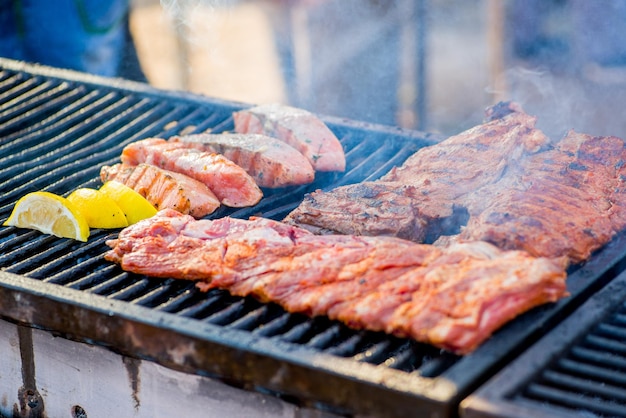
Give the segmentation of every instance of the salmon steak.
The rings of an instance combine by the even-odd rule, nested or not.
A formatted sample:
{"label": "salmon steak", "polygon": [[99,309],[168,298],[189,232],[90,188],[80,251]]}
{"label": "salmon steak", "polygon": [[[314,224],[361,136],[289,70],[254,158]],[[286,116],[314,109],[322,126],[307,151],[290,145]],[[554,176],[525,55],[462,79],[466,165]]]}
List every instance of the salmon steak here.
{"label": "salmon steak", "polygon": [[191,148],[182,143],[170,142],[160,138],[149,138],[129,144],[123,149],[121,157],[122,162],[129,165],[137,165],[141,163],[151,164],[164,169],[186,175],[203,183],[216,195],[222,204],[232,207],[244,207],[256,205],[264,195],[252,177],[243,169],[222,155]]}
{"label": "salmon steak", "polygon": [[343,148],[339,140],[323,121],[312,113],[305,110],[279,104],[267,104],[241,110],[233,113],[235,131],[239,133],[256,133],[274,137],[287,143],[305,156],[316,171],[335,171],[344,172],[346,165],[346,160]]}
{"label": "salmon steak", "polygon": [[223,133],[221,134],[199,134],[171,137],[168,141],[182,143],[206,152],[221,154],[245,170],[256,182],[260,187],[273,188],[307,184],[313,182],[315,175],[312,165],[301,153],[287,143],[266,135],[256,134]]}
{"label": "salmon steak", "polygon": [[204,217],[214,212],[220,205],[220,201],[215,195],[205,184],[185,175],[167,170],[148,164],[142,163],[135,166],[121,163],[110,166],[102,166],[100,173],[101,182],[115,180],[122,183],[136,191],[158,209],[174,209],[181,213],[190,215],[196,218]]}
{"label": "salmon steak", "polygon": [[538,305],[556,301],[567,295],[565,265],[564,261],[532,256],[524,251],[504,251],[486,242],[457,243],[446,248],[416,243],[393,237],[370,237],[350,235],[317,235],[295,226],[263,218],[237,219],[226,217],[217,220],[197,219],[172,210],[162,210],[155,216],[123,229],[116,239],[106,241],[110,249],[105,255],[106,259],[119,264],[126,271],[152,276],[194,280],[201,290],[226,289],[233,295],[254,297],[264,302],[275,302],[290,312],[298,312],[312,316],[323,315],[357,329],[380,331],[430,344],[458,354],[466,354],[473,351],[505,323]]}

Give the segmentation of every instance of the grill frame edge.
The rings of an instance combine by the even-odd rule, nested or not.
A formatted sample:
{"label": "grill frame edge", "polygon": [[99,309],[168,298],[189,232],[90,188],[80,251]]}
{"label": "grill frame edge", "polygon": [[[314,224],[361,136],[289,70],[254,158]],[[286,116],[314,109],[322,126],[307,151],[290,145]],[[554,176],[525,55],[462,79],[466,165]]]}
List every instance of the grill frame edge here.
{"label": "grill frame edge", "polygon": [[461,402],[460,409],[462,418],[476,418],[480,417],[501,418],[553,417],[558,418],[570,417],[579,411],[574,409],[520,398],[522,391],[556,361],[564,357],[566,353],[589,333],[591,329],[613,313],[626,299],[626,272],[622,272],[603,288],[595,293],[566,318],[506,367],[497,373],[475,392]]}
{"label": "grill frame edge", "polygon": [[[456,402],[449,402],[462,396],[459,388],[444,379],[423,378],[414,374],[403,373],[322,353],[316,353],[299,346],[274,340],[256,337],[248,333],[233,329],[226,329],[206,323],[197,328],[197,323],[177,316],[93,294],[86,298],[83,292],[0,270],[0,318],[20,325],[44,330],[73,341],[102,346],[129,357],[150,361],[178,371],[206,376],[247,389],[263,389],[287,398],[294,397],[304,402],[306,406],[324,405],[338,413],[353,413],[377,416],[399,417],[417,413],[431,414],[435,412],[442,417],[454,415]],[[333,375],[334,384],[328,385],[328,375]],[[285,387],[293,389],[286,393]]]}

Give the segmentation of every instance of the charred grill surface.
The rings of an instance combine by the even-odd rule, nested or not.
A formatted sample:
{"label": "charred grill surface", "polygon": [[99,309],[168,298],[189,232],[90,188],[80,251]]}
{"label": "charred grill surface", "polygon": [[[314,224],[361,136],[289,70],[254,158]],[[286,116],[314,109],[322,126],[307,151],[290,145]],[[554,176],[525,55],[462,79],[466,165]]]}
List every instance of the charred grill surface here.
{"label": "charred grill surface", "polygon": [[[117,237],[115,231],[94,230],[87,244],[42,235],[34,231],[0,228],[0,314],[4,319],[49,330],[60,336],[105,346],[130,356],[149,359],[190,373],[202,373],[248,390],[258,390],[295,403],[338,413],[386,416],[458,416],[459,402],[569,314],[580,303],[623,271],[625,240],[621,234],[590,259],[582,268],[570,268],[567,282],[570,298],[532,311],[508,324],[470,356],[462,358],[427,345],[374,332],[356,331],[323,317],[310,318],[246,297],[234,297],[217,288],[203,294],[191,282],[126,273],[102,257],[108,249],[104,241]],[[16,200],[30,191],[47,190],[63,195],[80,186],[98,187],[100,166],[117,163],[124,145],[143,138],[233,130],[231,113],[241,105],[151,89],[145,86],[0,60],[0,222],[7,218]],[[245,219],[254,214],[280,220],[299,205],[306,193],[376,180],[401,164],[419,148],[435,143],[435,137],[423,133],[326,118],[347,152],[346,173],[322,173],[312,185],[264,191],[264,198],[254,208],[220,208],[208,217],[213,220],[228,215]],[[446,215],[447,220],[468,218],[466,208],[452,205]],[[182,359],[171,354],[193,347],[193,353]]]}

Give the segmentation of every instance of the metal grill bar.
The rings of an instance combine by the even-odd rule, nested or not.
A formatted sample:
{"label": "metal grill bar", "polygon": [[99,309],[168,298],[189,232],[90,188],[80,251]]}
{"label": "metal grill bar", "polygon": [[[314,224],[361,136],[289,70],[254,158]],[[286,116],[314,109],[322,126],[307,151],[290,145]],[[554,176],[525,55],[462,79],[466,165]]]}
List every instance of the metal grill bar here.
{"label": "metal grill bar", "polygon": [[625,309],[623,304],[612,316],[600,323],[582,340],[571,348],[566,356],[542,373],[536,383],[530,383],[521,396],[530,398],[538,402],[553,403],[562,407],[575,408],[582,408],[600,415],[619,416],[626,416],[626,359],[623,342],[626,335],[624,327]]}
{"label": "metal grill bar", "polygon": [[587,362],[593,364],[603,365],[607,367],[618,368],[622,368],[626,367],[626,359],[605,350],[595,350],[589,349],[583,346],[573,347],[570,354],[572,358],[582,362]]}
{"label": "metal grill bar", "polygon": [[622,384],[625,382],[623,373],[615,373],[613,370],[602,367],[589,364],[585,364],[565,358],[558,361],[558,369],[573,376],[584,376],[596,381],[609,383],[614,382],[618,384]]}
{"label": "metal grill bar", "polygon": [[626,416],[624,413],[623,406],[613,404],[591,396],[585,396],[578,393],[573,393],[570,391],[560,390],[552,387],[533,384],[528,388],[529,396],[536,395],[535,400],[539,402],[546,402],[557,406],[564,407],[575,410],[581,414],[595,414],[595,416],[622,417]]}
{"label": "metal grill bar", "polygon": [[93,99],[97,92],[91,92],[85,96],[85,89],[71,89],[73,90],[62,91],[53,97],[45,98],[41,97],[13,107],[1,113],[0,118],[1,124],[0,135],[4,136],[7,135],[9,140],[20,135],[20,133],[28,132],[28,125],[29,121],[37,121],[40,125],[45,126],[55,122],[49,114],[49,108],[55,108],[63,103],[68,104],[69,108],[65,110],[66,113],[73,112],[81,106],[85,106],[88,101]]}
{"label": "metal grill bar", "polygon": [[626,294],[626,274],[622,273],[604,288],[593,296],[556,329],[497,376],[468,401],[467,416],[472,418],[481,408],[472,409],[472,398],[481,399],[483,406],[486,399],[499,412],[490,416],[508,416],[506,411],[521,409],[515,416],[542,417],[585,415],[603,417],[626,417]]}
{"label": "metal grill bar", "polygon": [[[379,333],[359,331],[321,317],[314,318],[288,313],[274,304],[263,304],[250,298],[237,298],[217,289],[202,294],[191,282],[150,278],[127,273],[103,259],[107,239],[116,237],[111,231],[95,231],[87,244],[42,235],[36,232],[0,227],[0,315],[77,339],[104,344],[132,356],[145,357],[188,372],[202,373],[300,402],[337,411],[397,416],[453,416],[461,399],[585,300],[584,291],[600,288],[614,277],[625,254],[619,239],[579,270],[573,270],[568,280],[572,299],[534,311],[507,326],[470,357],[461,358],[425,345]],[[75,78],[62,77],[47,68],[34,75],[19,65],[0,60],[0,155],[8,157],[0,170],[0,221],[7,218],[15,201],[28,192],[42,189],[65,195],[78,187],[97,187],[100,166],[117,162],[124,145],[141,138],[233,129],[232,113],[239,105],[157,91],[142,85],[106,83],[101,79],[72,74]],[[221,208],[210,217],[231,216],[245,218],[254,214],[281,220],[309,191],[376,179],[436,138],[423,133],[326,118],[347,152],[348,167],[345,174],[323,173],[309,186],[264,191],[265,198],[254,208],[233,209]],[[180,347],[197,350],[183,360],[171,356]],[[604,332],[597,337],[609,338]]]}
{"label": "metal grill bar", "polygon": [[590,335],[586,337],[585,343],[590,346],[616,353],[620,353],[622,355],[626,355],[626,344],[623,339],[616,341],[615,339],[605,338],[600,335]]}
{"label": "metal grill bar", "polygon": [[541,376],[546,384],[553,387],[560,387],[572,393],[584,394],[584,396],[601,399],[610,399],[622,403],[626,402],[626,393],[623,388],[610,385],[600,381],[592,381],[587,379],[581,378],[567,374],[563,374],[555,371],[548,371]]}

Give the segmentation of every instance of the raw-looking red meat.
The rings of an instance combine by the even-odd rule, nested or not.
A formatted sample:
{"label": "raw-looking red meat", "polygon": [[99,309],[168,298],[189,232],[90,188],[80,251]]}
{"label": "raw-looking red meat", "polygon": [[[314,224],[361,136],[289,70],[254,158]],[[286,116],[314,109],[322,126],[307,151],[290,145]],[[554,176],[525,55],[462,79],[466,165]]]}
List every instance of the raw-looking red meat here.
{"label": "raw-looking red meat", "polygon": [[121,231],[118,238],[107,242],[111,249],[104,257],[120,264],[124,270],[154,276],[196,280],[199,289],[224,288],[236,295],[256,297],[263,301],[277,303],[291,312],[300,312],[310,315],[324,315],[342,321],[352,327],[380,331],[411,338],[462,354],[471,352],[507,321],[536,306],[566,296],[564,259],[557,260],[533,257],[522,251],[503,251],[486,242],[463,243],[441,248],[390,237],[362,237],[350,235],[318,236],[297,227],[263,218],[199,220],[169,209]]}

